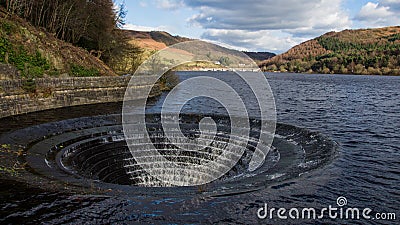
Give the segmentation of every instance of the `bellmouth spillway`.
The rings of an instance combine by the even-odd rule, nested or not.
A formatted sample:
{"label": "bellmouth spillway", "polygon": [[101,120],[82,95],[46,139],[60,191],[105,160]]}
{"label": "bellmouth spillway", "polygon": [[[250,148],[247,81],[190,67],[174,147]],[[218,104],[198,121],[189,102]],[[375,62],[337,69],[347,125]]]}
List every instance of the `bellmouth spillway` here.
{"label": "bellmouth spillway", "polygon": [[[214,195],[248,191],[276,183],[276,182],[297,177],[305,173],[322,167],[331,161],[336,155],[337,144],[319,133],[289,125],[277,124],[276,133],[272,145],[268,150],[264,160],[256,170],[249,170],[249,164],[253,155],[257,153],[257,148],[268,148],[268,146],[256,145],[260,134],[260,121],[255,118],[250,119],[250,138],[231,137],[230,130],[230,120],[229,116],[196,114],[181,114],[179,119],[181,131],[188,139],[195,140],[198,146],[191,146],[196,151],[180,150],[166,137],[163,129],[159,122],[161,118],[160,114],[146,114],[146,126],[148,134],[152,143],[140,142],[141,134],[132,134],[139,139],[137,149],[143,149],[147,144],[152,144],[160,154],[170,161],[183,165],[196,165],[220,156],[225,149],[230,138],[234,140],[235,144],[243,149],[243,153],[236,164],[226,173],[211,183]],[[162,190],[154,187],[171,186],[148,174],[132,156],[125,139],[121,122],[121,114],[77,118],[42,124],[17,130],[2,137],[2,143],[10,143],[16,145],[25,146],[28,150],[25,160],[33,172],[31,176],[42,176],[70,184],[85,187],[94,185],[101,189],[120,190],[137,193],[149,187],[157,193]],[[211,118],[217,124],[217,132],[215,136],[209,135],[201,135],[199,124],[202,118]],[[175,188],[178,193],[185,188]],[[174,176],[174,174],[165,174],[165,176]],[[174,142],[182,140],[177,138]]]}

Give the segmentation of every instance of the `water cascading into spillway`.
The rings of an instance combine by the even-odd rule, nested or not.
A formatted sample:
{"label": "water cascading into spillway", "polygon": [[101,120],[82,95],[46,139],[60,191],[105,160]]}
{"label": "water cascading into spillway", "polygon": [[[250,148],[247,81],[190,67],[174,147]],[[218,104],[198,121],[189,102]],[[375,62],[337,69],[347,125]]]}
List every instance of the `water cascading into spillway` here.
{"label": "water cascading into spillway", "polygon": [[[179,118],[181,122],[178,128],[166,126],[168,119],[174,118],[174,115],[167,116],[163,115],[163,127],[159,122],[162,118],[153,115],[151,119],[146,119],[147,131],[149,135],[149,140],[143,137],[137,138],[142,134],[139,129],[135,132],[135,126],[130,126],[131,141],[131,151],[140,152],[136,156],[126,160],[128,163],[126,167],[133,180],[136,180],[138,185],[147,186],[172,186],[176,185],[183,186],[190,186],[190,184],[197,184],[206,183],[222,176],[228,172],[229,176],[236,176],[250,169],[251,156],[255,154],[265,154],[269,152],[269,146],[260,144],[256,147],[259,137],[259,129],[253,123],[253,143],[248,137],[235,135],[231,133],[232,128],[230,122],[229,117],[214,116],[214,119],[200,115],[184,115]],[[155,146],[156,152],[152,151]],[[217,120],[217,125],[213,122]],[[236,165],[231,165],[233,161]],[[145,171],[142,167],[147,167]],[[260,156],[264,159],[265,155]],[[250,130],[246,130],[248,134]],[[151,139],[151,143],[147,142]],[[171,129],[167,131],[164,129]],[[265,148],[261,150],[258,148]]]}
{"label": "water cascading into spillway", "polygon": [[[161,119],[161,114],[147,114],[146,119],[146,132],[150,138],[150,142],[143,136],[147,135],[140,131],[141,123],[130,127],[131,138],[135,142],[130,148],[142,152],[141,161],[146,160],[152,165],[153,172],[157,171],[163,180],[153,176],[143,169],[143,163],[139,163],[131,154],[121,130],[110,131],[76,143],[65,148],[60,158],[64,166],[92,179],[98,179],[106,182],[144,186],[174,186],[169,183],[162,182],[171,180],[176,183],[185,185],[185,179],[189,179],[189,182],[198,182],[212,178],[223,170],[228,170],[222,177],[217,177],[220,181],[243,175],[251,172],[250,163],[255,154],[269,153],[271,165],[277,158],[276,151],[268,146],[259,144],[260,130],[260,121],[252,119],[250,132],[250,137],[232,136],[230,118],[225,116],[207,115],[180,115],[179,129],[170,130],[168,136],[160,123]],[[169,164],[161,163],[152,152],[153,148],[170,163],[174,163],[175,167],[165,168]],[[187,168],[196,168],[205,164],[210,164],[202,170],[195,170]],[[231,160],[237,158],[237,162],[232,168],[228,167]],[[220,158],[219,165],[215,163],[217,158]],[[264,159],[266,155],[259,155]]]}

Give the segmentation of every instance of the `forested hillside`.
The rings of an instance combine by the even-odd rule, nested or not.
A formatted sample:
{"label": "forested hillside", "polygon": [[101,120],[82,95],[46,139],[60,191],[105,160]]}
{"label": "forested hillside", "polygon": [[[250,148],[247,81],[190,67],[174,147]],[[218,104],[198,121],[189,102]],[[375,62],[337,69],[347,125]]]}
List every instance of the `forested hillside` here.
{"label": "forested hillside", "polygon": [[126,12],[123,7],[116,11],[112,0],[21,0],[0,0],[0,12],[0,63],[13,66],[17,68],[21,76],[58,76],[62,74],[67,74],[71,76],[82,76],[115,75],[113,71],[121,59],[127,56],[134,56],[138,50],[136,46],[129,44],[129,38],[119,28],[123,23]]}
{"label": "forested hillside", "polygon": [[294,47],[287,52],[260,63],[260,67],[265,71],[296,72],[321,73],[352,74],[400,75],[400,26],[396,27],[390,27],[371,29],[347,30],[340,32],[331,32],[309,41],[303,43]]}

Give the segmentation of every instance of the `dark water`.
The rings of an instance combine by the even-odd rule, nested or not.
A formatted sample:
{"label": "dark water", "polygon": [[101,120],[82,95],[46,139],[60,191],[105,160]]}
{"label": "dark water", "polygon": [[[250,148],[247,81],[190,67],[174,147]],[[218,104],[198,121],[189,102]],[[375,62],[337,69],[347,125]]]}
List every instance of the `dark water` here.
{"label": "dark water", "polygon": [[[340,144],[339,155],[332,163],[320,169],[290,180],[252,192],[220,197],[204,197],[200,196],[164,198],[136,196],[115,197],[105,196],[86,196],[51,193],[44,193],[39,190],[28,188],[23,184],[6,182],[1,188],[1,212],[0,222],[9,223],[29,223],[36,224],[40,222],[53,224],[62,223],[80,224],[111,223],[121,224],[128,223],[218,223],[241,224],[265,223],[270,224],[306,223],[365,224],[399,224],[400,194],[400,77],[346,76],[287,74],[266,74],[275,97],[278,122],[290,124],[320,132],[332,138]],[[376,213],[396,213],[397,220],[345,220],[324,218],[317,220],[281,220],[277,218],[261,220],[257,218],[257,210],[266,203],[271,207],[278,208],[283,207],[288,209],[293,207],[304,208],[313,207],[317,209],[337,205],[336,201],[339,196],[347,197],[347,207],[370,208],[374,211],[370,214],[373,218]],[[24,118],[18,117],[2,121],[1,133],[30,125],[76,117],[119,112],[121,104],[109,104],[94,107],[88,106],[73,108],[66,113],[62,110],[54,110],[28,115]],[[198,98],[191,101],[183,107],[185,112],[226,113],[225,109],[216,101]],[[208,75],[220,78],[229,82],[240,84],[238,78],[227,73],[209,73]],[[257,116],[258,113],[250,94],[246,105],[251,115]],[[164,96],[157,102],[152,102],[149,111],[159,111]],[[181,79],[187,79],[202,73],[180,73]]]}

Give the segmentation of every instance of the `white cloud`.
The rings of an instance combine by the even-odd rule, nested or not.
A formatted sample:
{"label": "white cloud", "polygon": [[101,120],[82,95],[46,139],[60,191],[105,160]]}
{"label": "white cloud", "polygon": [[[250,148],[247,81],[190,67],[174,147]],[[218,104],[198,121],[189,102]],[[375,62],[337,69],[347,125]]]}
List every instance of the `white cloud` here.
{"label": "white cloud", "polygon": [[369,2],[363,6],[359,12],[356,16],[355,19],[361,22],[366,26],[371,27],[387,26],[396,25],[400,24],[400,0],[383,0],[378,3]]}
{"label": "white cloud", "polygon": [[185,0],[187,6],[197,9],[199,13],[193,16],[190,20],[191,24],[196,24],[208,29],[248,30],[252,31],[257,30],[278,30],[283,29],[295,35],[311,35],[332,30],[341,30],[349,27],[351,23],[347,14],[342,10],[341,5],[342,0],[288,0],[284,1],[268,0],[253,0],[243,1],[221,0],[208,0],[204,1],[196,0]]}
{"label": "white cloud", "polygon": [[202,35],[202,39],[207,40],[213,41],[222,45],[234,48],[239,50],[254,51],[268,51],[278,53],[280,53],[301,42],[307,40],[303,38],[292,38],[290,34],[285,34],[279,31],[272,31],[264,30],[256,31],[236,30],[214,29],[209,29]]}
{"label": "white cloud", "polygon": [[251,0],[243,1],[221,0],[184,0],[186,6],[199,12],[188,19],[189,24],[200,27],[206,30],[202,36],[203,39],[226,43],[226,44],[253,51],[253,50],[280,52],[287,50],[291,47],[301,42],[333,30],[338,31],[349,28],[352,23],[347,13],[342,7],[342,0],[287,0],[283,1],[271,0]]}
{"label": "white cloud", "polygon": [[160,26],[154,27],[144,26],[132,24],[125,24],[123,27],[123,29],[127,30],[144,31],[161,31],[172,32],[173,29],[172,29],[167,26]]}
{"label": "white cloud", "polygon": [[389,6],[390,8],[393,12],[397,12],[400,13],[400,0],[381,0],[380,3],[384,5]]}
{"label": "white cloud", "polygon": [[159,9],[160,8],[168,10],[175,10],[179,8],[184,6],[184,1],[182,0],[157,0],[156,5]]}
{"label": "white cloud", "polygon": [[141,7],[147,7],[148,6],[147,3],[148,2],[140,1],[139,4]]}
{"label": "white cloud", "polygon": [[368,2],[367,4],[363,6],[358,14],[358,18],[363,19],[379,18],[391,16],[394,13],[390,12],[390,7],[381,6],[377,3]]}

